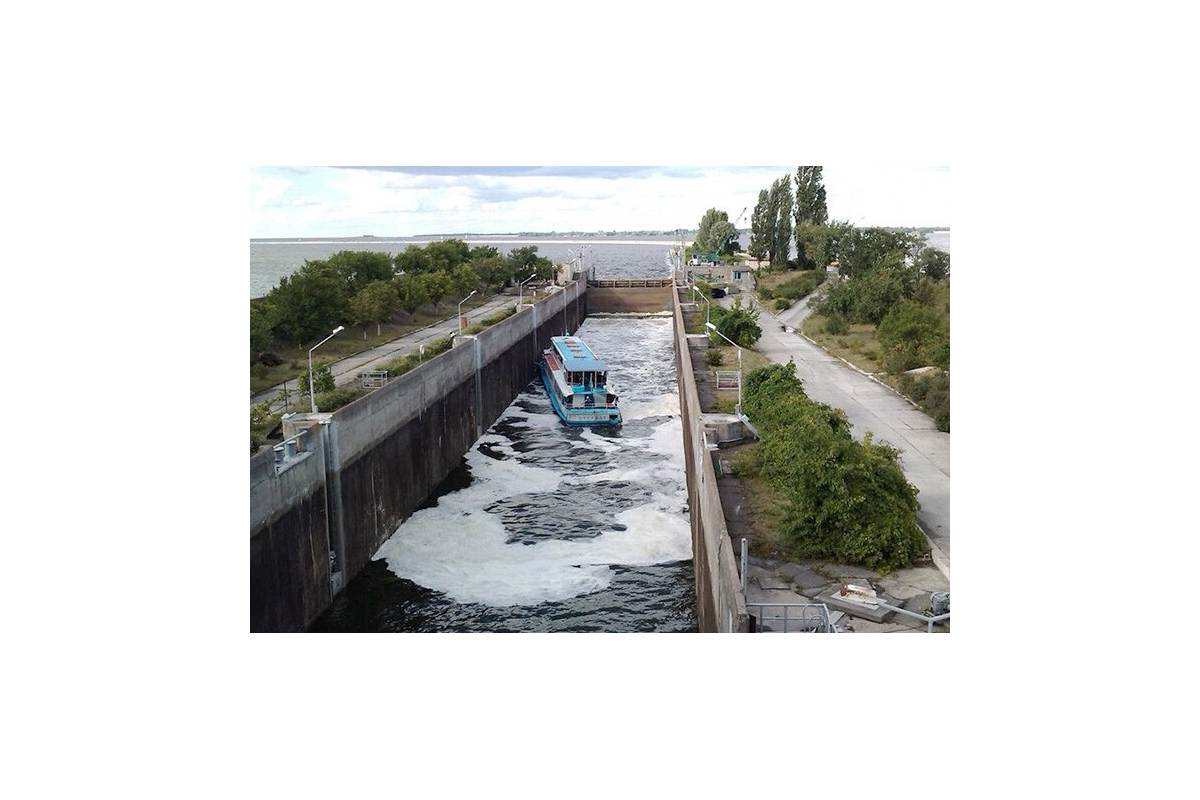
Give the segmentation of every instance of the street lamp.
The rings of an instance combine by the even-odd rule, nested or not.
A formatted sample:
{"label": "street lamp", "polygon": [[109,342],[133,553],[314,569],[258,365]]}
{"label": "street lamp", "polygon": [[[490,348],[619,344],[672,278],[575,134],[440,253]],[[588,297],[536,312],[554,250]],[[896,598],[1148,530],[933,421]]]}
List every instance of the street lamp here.
{"label": "street lamp", "polygon": [[458,305],[459,331],[461,333],[463,329],[462,306],[470,297],[477,293],[477,290],[474,290],[464,298]]}
{"label": "street lamp", "polygon": [[315,395],[313,373],[312,354],[315,349],[326,342],[338,333],[344,330],[344,326],[338,326],[330,335],[309,350],[309,372],[310,392],[311,410],[313,414],[317,413],[317,406],[315,400]]}
{"label": "street lamp", "polygon": [[524,284],[536,277],[536,272],[528,276],[530,277],[519,283],[519,296],[518,309],[519,309],[523,299],[523,288]]}
{"label": "street lamp", "polygon": [[706,312],[706,326],[709,326],[711,315],[711,302],[698,287],[692,284],[691,289],[697,293],[708,305]]}
{"label": "street lamp", "polygon": [[706,327],[720,336],[736,348],[738,352],[739,374],[738,401],[736,411],[739,418],[743,415],[741,409],[742,403],[742,384],[743,380],[742,365],[742,348],[735,343],[723,334],[711,322],[707,322]]}

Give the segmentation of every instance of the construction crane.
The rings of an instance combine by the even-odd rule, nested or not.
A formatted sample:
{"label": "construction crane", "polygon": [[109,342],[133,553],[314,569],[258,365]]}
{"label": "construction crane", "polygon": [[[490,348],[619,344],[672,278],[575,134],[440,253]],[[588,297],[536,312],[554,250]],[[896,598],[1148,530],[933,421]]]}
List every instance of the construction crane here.
{"label": "construction crane", "polygon": [[720,263],[720,256],[724,248],[727,244],[731,237],[737,235],[737,225],[746,213],[747,207],[744,207],[741,213],[733,224],[734,229],[732,234],[727,234],[716,246],[712,254],[707,259],[714,263]]}

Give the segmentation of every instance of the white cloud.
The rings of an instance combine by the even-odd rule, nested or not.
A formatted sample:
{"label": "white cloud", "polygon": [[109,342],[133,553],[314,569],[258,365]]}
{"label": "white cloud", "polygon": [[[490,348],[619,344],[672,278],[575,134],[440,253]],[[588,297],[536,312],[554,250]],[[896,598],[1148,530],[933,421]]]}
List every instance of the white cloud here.
{"label": "white cloud", "polygon": [[[572,174],[418,174],[388,170],[319,168],[304,170],[257,168],[251,170],[251,236],[295,236],[414,235],[444,233],[499,233],[523,231],[624,230],[695,228],[707,208],[719,208],[735,219],[746,209],[740,225],[747,228],[759,192],[778,178],[793,172],[795,167],[697,167],[603,172],[615,177],[588,177],[583,169],[563,170]],[[826,167],[824,172],[831,217],[867,225],[949,225],[949,171],[905,167]]]}

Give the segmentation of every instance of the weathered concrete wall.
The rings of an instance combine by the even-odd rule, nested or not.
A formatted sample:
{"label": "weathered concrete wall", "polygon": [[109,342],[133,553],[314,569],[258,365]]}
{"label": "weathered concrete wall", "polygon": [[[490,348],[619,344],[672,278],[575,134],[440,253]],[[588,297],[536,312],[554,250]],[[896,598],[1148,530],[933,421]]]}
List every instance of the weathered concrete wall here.
{"label": "weathered concrete wall", "polygon": [[[304,630],[328,607],[336,590],[358,573],[402,521],[410,516],[460,461],[463,455],[537,373],[537,359],[551,336],[577,330],[586,315],[586,286],[579,280],[515,314],[333,414],[319,416],[328,421],[314,429],[312,454],[277,476],[270,452],[251,459],[251,631]],[[330,572],[330,550],[340,572]]]}
{"label": "weathered concrete wall", "polygon": [[587,292],[588,313],[597,312],[622,313],[648,313],[671,310],[674,291],[670,285],[651,287],[617,287],[613,288],[589,286]]}
{"label": "weathered concrete wall", "polygon": [[274,455],[268,450],[251,458],[250,503],[251,517],[250,568],[251,630],[292,630],[293,620],[315,618],[330,602],[330,579],[324,461],[325,451],[322,436],[310,437],[307,459],[276,476]]}
{"label": "weathered concrete wall", "polygon": [[726,525],[713,464],[705,446],[700,423],[700,403],[689,355],[689,345],[678,294],[672,290],[671,296],[675,325],[675,362],[679,387],[695,576],[697,617],[700,632],[748,632],[749,618],[732,543]]}

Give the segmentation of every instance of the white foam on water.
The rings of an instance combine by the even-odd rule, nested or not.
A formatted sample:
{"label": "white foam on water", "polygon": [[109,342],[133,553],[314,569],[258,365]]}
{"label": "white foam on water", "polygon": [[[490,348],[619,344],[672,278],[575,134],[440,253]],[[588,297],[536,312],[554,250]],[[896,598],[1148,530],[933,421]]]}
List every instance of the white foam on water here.
{"label": "white foam on water", "polygon": [[657,397],[645,399],[627,399],[623,397],[620,401],[623,418],[627,420],[636,420],[657,417],[678,416],[680,412],[678,394],[664,394]]}

